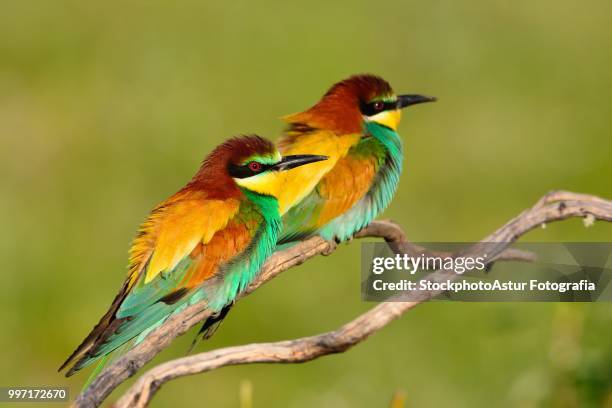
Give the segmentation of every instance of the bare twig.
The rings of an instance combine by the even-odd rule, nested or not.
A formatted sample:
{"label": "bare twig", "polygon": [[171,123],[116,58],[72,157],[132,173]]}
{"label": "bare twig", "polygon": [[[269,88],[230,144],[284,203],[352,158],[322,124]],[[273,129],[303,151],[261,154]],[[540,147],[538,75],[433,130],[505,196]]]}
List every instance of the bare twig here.
{"label": "bare twig", "polygon": [[[439,291],[422,292],[410,302],[389,302],[380,304],[335,331],[295,340],[225,348],[178,359],[159,365],[143,375],[117,403],[117,407],[146,406],[156,391],[166,382],[174,378],[208,371],[228,365],[259,363],[291,363],[308,361],[321,356],[345,351],[417,305],[437,295]],[[573,217],[593,217],[600,220],[612,221],[612,202],[593,196],[560,191],[549,193],[538,201],[535,206],[525,211],[474,246],[463,252],[463,256],[478,256],[485,248],[491,261],[507,260],[529,260],[533,257],[528,253],[513,250],[505,252],[508,245],[530,230],[543,224]],[[204,304],[197,304],[170,318],[141,343],[105,369],[75,401],[74,406],[83,407],[97,407],[118,386],[158,353],[169,345],[174,338],[184,333],[210,314]],[[318,237],[314,237],[272,256],[245,294],[250,293],[280,273],[314,256],[334,251],[334,246]],[[373,223],[356,236],[384,238],[395,251],[411,254],[435,254],[409,242],[400,227],[390,221],[379,221]],[[451,271],[436,271],[427,278],[434,281],[454,280],[457,275]]]}

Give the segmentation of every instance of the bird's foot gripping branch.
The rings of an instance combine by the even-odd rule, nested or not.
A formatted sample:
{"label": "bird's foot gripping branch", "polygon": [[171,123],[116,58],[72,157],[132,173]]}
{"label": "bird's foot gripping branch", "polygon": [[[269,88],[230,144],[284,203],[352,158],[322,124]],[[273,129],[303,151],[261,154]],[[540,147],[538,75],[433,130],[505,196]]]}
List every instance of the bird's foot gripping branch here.
{"label": "bird's foot gripping branch", "polygon": [[[441,294],[440,290],[423,290],[410,301],[381,303],[334,331],[314,336],[280,342],[246,345],[215,350],[167,362],[153,368],[142,375],[113,406],[120,407],[144,407],[164,383],[179,377],[210,371],[224,366],[257,363],[294,363],[308,361],[325,355],[343,352],[354,346],[419,304]],[[546,194],[532,207],[526,210],[475,245],[462,251],[461,256],[477,258],[486,253],[487,265],[504,260],[528,261],[533,259],[530,253],[508,248],[510,244],[529,231],[547,223],[575,217],[612,222],[612,202],[595,196],[562,191]],[[78,396],[73,405],[77,407],[97,407],[108,397],[113,390],[133,375],[146,363],[171,344],[172,340],[211,315],[203,303],[191,306],[169,319],[145,338],[143,342],[112,363]],[[267,262],[256,278],[241,296],[247,295],[279,274],[315,256],[330,251],[330,244],[321,238],[313,237],[273,255]],[[358,233],[355,238],[383,238],[394,252],[411,256],[458,256],[459,254],[438,253],[409,242],[405,234],[397,224],[389,221],[375,221]],[[432,282],[454,282],[460,275],[450,270],[438,270],[428,274],[427,279]]]}

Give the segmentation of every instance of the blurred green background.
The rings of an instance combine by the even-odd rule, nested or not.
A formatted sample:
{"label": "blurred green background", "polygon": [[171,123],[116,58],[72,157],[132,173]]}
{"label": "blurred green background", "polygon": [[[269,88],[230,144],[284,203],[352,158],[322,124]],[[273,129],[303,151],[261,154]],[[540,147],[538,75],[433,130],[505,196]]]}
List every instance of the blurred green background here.
{"label": "blurred green background", "polygon": [[[412,241],[475,241],[510,219],[551,189],[566,189],[612,197],[612,2],[605,0],[470,1],[294,2],[116,1],[94,2],[60,1],[4,2],[0,7],[0,253],[3,268],[0,289],[0,385],[68,385],[75,395],[88,373],[65,379],[55,371],[106,309],[124,277],[127,249],[136,228],[153,205],[183,186],[212,147],[233,134],[255,132],[275,139],[283,127],[277,117],[311,106],[331,84],[353,73],[373,72],[389,80],[398,92],[438,95],[440,102],[407,109],[400,131],[405,140],[406,162],[399,192],[385,216],[402,223]],[[301,365],[268,365],[233,367],[173,382],[162,389],[151,406],[238,406],[240,385],[251,382],[254,407],[386,407],[395,390],[404,390],[410,407],[553,406],[612,406],[612,306],[608,304],[488,304],[434,303],[422,305],[350,352]],[[317,258],[279,277],[239,303],[212,341],[199,345],[199,350],[252,342],[288,339],[333,329],[373,305],[360,302],[359,245],[352,243],[328,258]],[[611,241],[612,227],[601,222],[586,230],[578,219],[529,233],[527,241]],[[156,361],[184,355],[192,335],[181,338]]]}

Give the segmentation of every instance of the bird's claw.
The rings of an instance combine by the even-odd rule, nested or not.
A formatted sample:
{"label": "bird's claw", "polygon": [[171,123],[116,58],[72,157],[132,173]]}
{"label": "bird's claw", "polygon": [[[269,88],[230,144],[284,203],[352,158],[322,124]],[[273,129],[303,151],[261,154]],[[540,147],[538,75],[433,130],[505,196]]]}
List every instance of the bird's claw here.
{"label": "bird's claw", "polygon": [[332,254],[336,250],[339,243],[339,241],[335,239],[330,240],[326,241],[328,245],[327,244],[327,248],[321,253],[321,255],[326,256],[328,256]]}

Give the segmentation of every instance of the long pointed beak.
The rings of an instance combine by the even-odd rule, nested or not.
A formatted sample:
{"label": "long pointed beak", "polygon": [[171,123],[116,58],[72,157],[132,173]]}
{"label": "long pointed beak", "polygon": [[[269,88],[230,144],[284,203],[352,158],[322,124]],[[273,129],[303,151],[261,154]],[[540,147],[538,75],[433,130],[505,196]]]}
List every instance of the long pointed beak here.
{"label": "long pointed beak", "polygon": [[433,102],[437,101],[436,97],[427,96],[415,94],[409,94],[405,95],[399,95],[397,101],[397,108],[400,109],[409,106],[422,103]]}
{"label": "long pointed beak", "polygon": [[328,160],[328,156],[314,155],[290,155],[288,156],[284,156],[280,162],[272,166],[271,169],[277,171],[283,171],[295,168],[304,165],[320,161]]}

